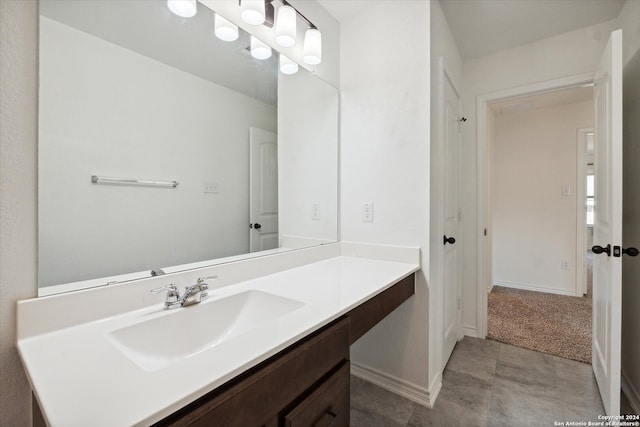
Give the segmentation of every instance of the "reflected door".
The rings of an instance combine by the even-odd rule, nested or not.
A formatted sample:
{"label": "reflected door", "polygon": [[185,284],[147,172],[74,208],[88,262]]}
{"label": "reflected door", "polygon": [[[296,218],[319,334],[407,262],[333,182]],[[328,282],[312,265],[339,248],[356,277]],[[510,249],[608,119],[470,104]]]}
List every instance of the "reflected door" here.
{"label": "reflected door", "polygon": [[278,187],[277,146],[277,134],[258,128],[250,127],[250,134],[250,252],[261,251],[278,247],[278,196],[277,191]]}

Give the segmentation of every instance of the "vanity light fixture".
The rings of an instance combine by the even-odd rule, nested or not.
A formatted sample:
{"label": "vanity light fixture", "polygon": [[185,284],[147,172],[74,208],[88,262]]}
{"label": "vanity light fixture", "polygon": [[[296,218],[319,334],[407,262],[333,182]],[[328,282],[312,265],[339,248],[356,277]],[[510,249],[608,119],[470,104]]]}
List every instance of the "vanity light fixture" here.
{"label": "vanity light fixture", "polygon": [[275,30],[275,40],[277,44],[283,47],[291,47],[296,44],[297,26],[297,14],[295,9],[289,5],[283,5],[278,9]]}
{"label": "vanity light fixture", "polygon": [[[322,60],[322,35],[316,26],[296,9],[286,0],[279,0],[283,4],[278,8],[274,38],[277,45],[284,47],[292,47],[296,45],[297,31],[297,21],[298,17],[307,23],[309,27],[305,34],[302,52],[302,62],[311,65],[319,65]],[[274,9],[274,0],[238,0],[240,5],[240,15],[245,22],[252,25],[264,25],[268,27],[273,27]],[[260,41],[254,42],[254,37],[251,37],[251,53],[254,58],[265,59],[271,56],[271,48]],[[254,43],[259,46],[254,49]]]}
{"label": "vanity light fixture", "polygon": [[197,10],[197,0],[167,0],[167,6],[170,10],[170,11],[179,16],[185,18],[191,18],[196,14]]}
{"label": "vanity light fixture", "polygon": [[303,56],[302,60],[307,64],[312,65],[316,65],[320,63],[322,58],[321,54],[322,52],[321,35],[320,31],[316,27],[312,27],[305,32],[305,38],[303,48]]}
{"label": "vanity light fixture", "polygon": [[266,4],[265,0],[240,0],[241,18],[247,23],[251,25],[260,25],[264,23],[266,18]]}
{"label": "vanity light fixture", "polygon": [[250,48],[251,56],[255,58],[260,60],[264,60],[270,58],[272,54],[272,48],[260,40],[253,36],[251,36]]}
{"label": "vanity light fixture", "polygon": [[299,67],[298,64],[286,56],[280,53],[279,58],[279,68],[282,73],[287,75],[291,75],[297,72]]}
{"label": "vanity light fixture", "polygon": [[215,30],[215,34],[220,40],[227,41],[234,41],[238,39],[239,35],[238,27],[225,18],[216,13],[214,20]]}

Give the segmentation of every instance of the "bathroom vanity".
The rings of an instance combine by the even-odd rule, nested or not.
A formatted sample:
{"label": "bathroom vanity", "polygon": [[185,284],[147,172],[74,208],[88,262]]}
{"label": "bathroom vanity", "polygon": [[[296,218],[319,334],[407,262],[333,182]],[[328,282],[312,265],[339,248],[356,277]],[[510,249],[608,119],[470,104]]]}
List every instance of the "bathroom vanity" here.
{"label": "bathroom vanity", "polygon": [[[193,306],[163,311],[162,296],[150,296],[149,290],[166,284],[170,279],[183,285],[181,279],[186,273],[131,283],[24,301],[18,303],[18,347],[44,421],[52,426],[101,425],[161,425],[296,426],[323,425],[346,426],[349,421],[349,346],[414,294],[414,273],[419,269],[418,250],[414,248],[380,248],[337,243],[330,245],[241,262],[234,267],[239,271],[255,270],[257,277],[218,286],[212,280],[209,299]],[[198,271],[202,275],[230,273],[232,265]],[[259,273],[267,263],[280,269],[269,274]],[[121,309],[115,308],[122,295],[129,295]]]}
{"label": "bathroom vanity", "polygon": [[181,426],[185,425],[266,426],[349,426],[350,395],[349,346],[414,293],[414,275],[410,275],[398,282],[382,293],[361,304],[339,319],[304,338],[261,364],[168,417],[155,425],[159,426]]}

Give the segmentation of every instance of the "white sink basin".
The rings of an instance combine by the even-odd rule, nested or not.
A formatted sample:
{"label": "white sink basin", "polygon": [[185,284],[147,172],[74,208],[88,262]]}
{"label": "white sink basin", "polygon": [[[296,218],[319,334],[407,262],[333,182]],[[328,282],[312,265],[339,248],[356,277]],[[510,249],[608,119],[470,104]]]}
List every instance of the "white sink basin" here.
{"label": "white sink basin", "polygon": [[109,332],[108,337],[121,352],[146,371],[155,371],[160,370],[191,356],[225,342],[254,328],[276,319],[303,306],[302,302],[255,290],[251,290],[218,300],[178,309],[159,317]]}

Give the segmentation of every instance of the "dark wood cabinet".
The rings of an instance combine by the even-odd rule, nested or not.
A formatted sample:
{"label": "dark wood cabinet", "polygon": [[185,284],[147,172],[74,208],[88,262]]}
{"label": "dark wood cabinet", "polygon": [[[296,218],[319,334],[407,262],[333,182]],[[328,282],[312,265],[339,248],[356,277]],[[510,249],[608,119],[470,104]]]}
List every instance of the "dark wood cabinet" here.
{"label": "dark wood cabinet", "polygon": [[273,423],[287,407],[294,403],[311,388],[322,380],[337,366],[348,360],[349,350],[349,320],[346,316],[281,352],[222,387],[206,395],[157,424],[159,426],[200,426],[204,427],[217,426],[240,427],[261,426]]}
{"label": "dark wood cabinet", "polygon": [[374,326],[415,293],[415,274],[411,274],[384,291],[351,310],[348,315],[350,319],[350,344],[354,343]]}
{"label": "dark wood cabinet", "polygon": [[214,426],[237,427],[345,427],[349,425],[350,397],[349,346],[411,296],[414,292],[414,274],[398,282],[386,290],[355,308],[344,316],[301,340],[262,363],[209,393],[156,424],[156,426],[194,426],[209,427]]}
{"label": "dark wood cabinet", "polygon": [[350,362],[345,361],[320,385],[283,416],[284,427],[307,427],[311,426],[318,427],[345,427],[349,425],[350,398]]}

